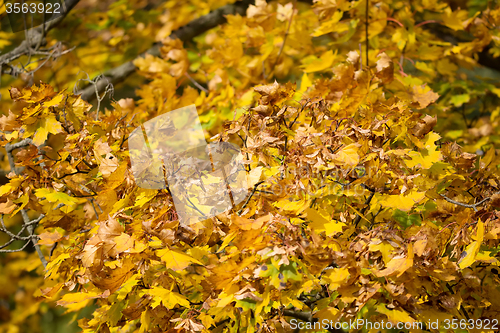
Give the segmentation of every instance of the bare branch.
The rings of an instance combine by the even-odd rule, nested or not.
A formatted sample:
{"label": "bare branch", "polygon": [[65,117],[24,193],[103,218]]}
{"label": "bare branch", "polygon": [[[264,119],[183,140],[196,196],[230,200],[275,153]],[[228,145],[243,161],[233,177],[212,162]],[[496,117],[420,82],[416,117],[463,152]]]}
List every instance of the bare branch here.
{"label": "bare branch", "polygon": [[[85,72],[87,79],[80,79],[76,82],[73,91],[75,95],[78,90],[78,85],[80,81],[85,81],[91,84],[91,86],[89,86],[94,88],[94,92],[96,96],[97,101],[96,116],[96,120],[98,120],[98,116],[100,108],[100,104],[102,100],[104,100],[105,96],[109,93],[111,99],[114,93],[114,88],[113,84],[109,81],[107,77],[103,76],[102,74],[91,80],[87,72]],[[101,92],[99,91],[98,84],[99,81],[104,82],[106,80],[107,84],[104,89],[104,92],[101,97]]]}
{"label": "bare branch", "polygon": [[[243,0],[232,4],[226,5],[215,10],[206,15],[200,17],[192,21],[186,25],[173,32],[170,36],[172,38],[177,38],[184,42],[188,41],[197,36],[213,28],[226,22],[226,15],[239,14],[244,15],[249,5],[255,2],[252,0]],[[118,83],[124,80],[136,70],[132,60],[104,73],[102,78],[98,80],[94,80],[96,86],[90,85],[79,92],[82,99],[88,101],[94,98],[97,89],[99,94],[105,91],[106,87],[109,83],[114,84]],[[155,56],[160,56],[160,43],[155,43],[151,48],[138,57],[144,57],[148,54]]]}
{"label": "bare branch", "polygon": [[186,72],[185,74],[188,78],[199,90],[203,91],[208,94],[209,92],[209,91],[195,80],[189,75],[190,74]]}
{"label": "bare branch", "polygon": [[255,184],[253,189],[250,195],[245,202],[241,208],[238,212],[237,214],[239,217],[243,211],[248,204],[250,200],[253,196],[257,189],[257,187],[263,183],[265,182],[263,181],[261,181]]}
{"label": "bare branch", "polygon": [[357,226],[360,221],[362,217],[362,215],[364,215],[366,211],[369,207],[369,205],[375,193],[373,190],[370,195],[365,202],[365,207],[363,207],[362,211],[356,217],[353,224]]}
{"label": "bare branch", "polygon": [[[30,219],[25,209],[21,209],[21,214],[24,222],[23,226],[22,231],[26,228],[28,231],[30,239],[44,267],[48,266],[47,265],[47,261],[44,256],[40,248],[37,243],[37,237],[34,233],[34,229],[38,223],[44,216],[43,214],[39,216],[36,220],[30,220]],[[5,147],[7,154],[10,167],[18,176],[20,172],[15,166],[15,163],[12,151],[18,148],[25,147],[33,143],[32,139],[25,139],[21,141],[14,144],[7,144]],[[19,251],[25,248],[29,242],[27,242]],[[4,250],[10,252],[15,252],[17,251]],[[42,162],[41,165],[43,167]],[[2,224],[3,226],[3,219]]]}
{"label": "bare branch", "polygon": [[5,54],[0,56],[0,65],[8,63],[30,52],[34,47],[35,49],[43,43],[44,34],[52,29],[58,25],[65,17],[76,5],[80,0],[66,0],[65,2],[68,9],[60,16],[44,24],[39,27],[27,30],[27,39],[22,42],[21,44],[11,51]]}
{"label": "bare branch", "polygon": [[[485,202],[491,199],[491,197],[488,197],[484,199],[477,203],[473,204],[467,204],[459,202],[449,198],[442,194],[440,194],[441,197],[447,201],[456,205],[468,208],[473,208],[476,213],[478,211],[477,206],[479,206]],[[500,192],[498,192],[494,194],[500,194]]]}

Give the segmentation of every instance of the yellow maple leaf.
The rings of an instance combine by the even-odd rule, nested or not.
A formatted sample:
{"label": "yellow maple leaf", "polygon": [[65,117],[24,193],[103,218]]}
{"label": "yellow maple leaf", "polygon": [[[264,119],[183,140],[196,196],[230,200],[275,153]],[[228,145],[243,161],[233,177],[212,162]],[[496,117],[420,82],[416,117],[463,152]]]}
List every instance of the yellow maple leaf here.
{"label": "yellow maple leaf", "polygon": [[335,154],[334,159],[335,162],[341,165],[348,166],[356,166],[359,162],[360,158],[358,152],[360,145],[356,143],[352,143],[342,148]]}
{"label": "yellow maple leaf", "polygon": [[332,50],[326,51],[328,52],[323,53],[319,59],[314,59],[312,62],[305,66],[304,71],[306,73],[317,72],[322,71],[326,69],[331,68],[336,57],[337,51],[336,49],[335,55]]}
{"label": "yellow maple leaf", "polygon": [[458,263],[458,266],[462,269],[468,267],[474,263],[478,254],[480,246],[482,243],[484,236],[484,225],[482,221],[479,221],[477,225],[477,233],[474,241],[468,245],[463,253],[462,252],[461,258]]}
{"label": "yellow maple leaf", "polygon": [[184,253],[169,249],[169,248],[157,250],[157,254],[166,265],[166,267],[175,271],[183,269],[187,267],[192,263],[202,265],[202,263],[188,255]]}
{"label": "yellow maple leaf", "polygon": [[397,277],[401,276],[405,271],[413,266],[413,257],[414,259],[413,245],[409,243],[408,248],[408,253],[406,257],[402,256],[395,257],[387,264],[385,269],[374,273],[378,277],[397,275]]}
{"label": "yellow maple leaf", "polygon": [[395,309],[391,310],[386,308],[384,304],[379,304],[377,307],[377,312],[384,314],[388,317],[389,321],[390,321],[394,324],[396,324],[400,322],[403,323],[408,323],[415,322],[415,319],[410,316],[406,311],[402,310]]}
{"label": "yellow maple leaf", "polygon": [[[373,252],[377,251],[381,252],[384,263],[387,264],[389,263],[392,257],[392,253],[394,249],[392,245],[385,241],[381,241],[373,238],[372,243],[369,244],[369,251]],[[378,241],[378,244],[374,243]]]}
{"label": "yellow maple leaf", "polygon": [[111,291],[107,290],[103,293],[93,292],[87,292],[69,293],[64,295],[61,300],[57,301],[57,305],[64,306],[67,310],[69,312],[77,311],[85,307],[89,304],[91,300],[98,298],[103,298],[108,297]]}
{"label": "yellow maple leaf", "polygon": [[412,168],[418,165],[423,169],[427,169],[431,168],[433,164],[441,160],[442,160],[442,154],[437,148],[435,141],[441,138],[438,134],[434,132],[429,132],[425,139],[424,148],[423,152],[412,151],[408,152],[408,156],[411,157],[411,160],[404,160],[405,164],[410,168]]}
{"label": "yellow maple leaf", "polygon": [[333,220],[331,220],[316,210],[308,207],[305,211],[309,220],[313,221],[309,226],[314,230],[318,232],[325,231],[326,235],[330,236],[334,234],[342,232],[342,227],[346,225],[344,223]]}
{"label": "yellow maple leaf", "polygon": [[159,286],[155,286],[145,292],[153,297],[151,305],[154,308],[160,305],[160,303],[164,305],[167,309],[172,309],[178,304],[185,307],[189,307],[190,304],[187,298],[177,293],[164,288]]}
{"label": "yellow maple leaf", "polygon": [[65,96],[61,93],[60,93],[54,97],[50,100],[46,102],[43,102],[43,107],[48,108],[50,107],[59,105],[62,101],[64,97]]}
{"label": "yellow maple leaf", "polygon": [[325,273],[322,278],[329,286],[330,291],[331,290],[335,290],[341,286],[342,284],[346,282],[350,275],[348,268],[332,268],[334,269],[329,269],[325,271]]}
{"label": "yellow maple leaf", "polygon": [[424,84],[425,85],[418,86],[420,85],[414,86],[412,88],[412,93],[413,101],[417,103],[418,103],[419,107],[417,108],[421,109],[426,107],[430,104],[436,101],[439,97],[439,95],[431,90],[429,87]]}
{"label": "yellow maple leaf", "polygon": [[408,211],[416,204],[422,200],[425,196],[425,192],[419,192],[415,189],[413,189],[406,194],[394,195],[383,195],[378,198],[378,202],[385,207],[395,208],[399,209],[403,211]]}
{"label": "yellow maple leaf", "polygon": [[343,11],[336,11],[329,19],[324,21],[319,28],[316,29],[312,35],[313,37],[317,37],[333,32],[342,32],[348,29],[348,27],[344,24],[339,24],[339,22],[343,15]]}
{"label": "yellow maple leaf", "polygon": [[33,143],[38,146],[42,144],[47,139],[48,133],[56,134],[62,132],[62,127],[60,123],[56,119],[54,115],[49,115],[46,117],[41,119],[38,123],[38,128],[33,138]]}
{"label": "yellow maple leaf", "polygon": [[442,20],[444,25],[456,31],[460,30],[464,30],[463,22],[466,18],[467,20],[468,15],[466,10],[460,10],[452,11],[450,7],[447,7],[441,17]]}
{"label": "yellow maple leaf", "polygon": [[262,228],[263,224],[271,219],[271,215],[269,214],[256,219],[248,219],[240,216],[234,215],[231,216],[231,220],[233,224],[239,227],[240,229],[245,230],[257,230]]}

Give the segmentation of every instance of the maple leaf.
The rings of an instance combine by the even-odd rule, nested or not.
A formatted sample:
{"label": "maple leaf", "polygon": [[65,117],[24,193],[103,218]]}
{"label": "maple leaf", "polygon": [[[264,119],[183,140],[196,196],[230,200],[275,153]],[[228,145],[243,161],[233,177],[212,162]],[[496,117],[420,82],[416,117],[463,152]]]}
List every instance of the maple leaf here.
{"label": "maple leaf", "polygon": [[95,142],[94,147],[94,152],[95,156],[98,161],[99,165],[99,170],[103,176],[103,177],[108,178],[112,173],[118,169],[119,163],[116,157],[111,153],[112,151],[107,142],[104,142],[101,137],[99,140]]}
{"label": "maple leaf", "polygon": [[439,161],[443,158],[441,153],[438,149],[435,143],[440,137],[437,133],[431,132],[424,138],[424,143],[421,148],[425,149],[421,152],[411,151],[407,154],[412,158],[404,161],[407,166],[411,168],[420,165],[423,169],[427,169],[431,168],[433,164],[437,163]]}
{"label": "maple leaf", "polygon": [[153,297],[152,302],[152,306],[155,307],[162,304],[168,309],[173,309],[176,305],[180,305],[185,307],[189,307],[190,303],[185,297],[175,292],[166,289],[162,287],[153,287],[146,292]]}
{"label": "maple leaf", "polygon": [[95,286],[103,290],[108,290],[112,293],[119,289],[133,274],[135,265],[129,258],[127,258],[119,263],[120,266],[115,268],[110,268],[106,267],[102,270],[90,276],[90,279]]}
{"label": "maple leaf", "polygon": [[462,253],[458,262],[458,266],[462,269],[471,266],[474,262],[479,252],[479,249],[483,241],[484,235],[484,224],[482,221],[478,221],[477,226],[477,230],[476,239],[466,247],[466,248]]}
{"label": "maple leaf", "polygon": [[398,277],[402,275],[406,270],[410,269],[413,265],[414,254],[413,249],[413,245],[409,243],[408,247],[408,251],[407,256],[402,255],[400,256],[394,256],[389,262],[386,266],[386,268],[382,270],[375,273],[377,277],[380,277],[396,275]]}
{"label": "maple leaf", "polygon": [[433,117],[429,115],[427,115],[422,119],[421,119],[417,125],[412,129],[413,134],[418,137],[422,137],[431,131],[433,127],[437,124],[437,117]]}
{"label": "maple leaf", "polygon": [[61,234],[57,230],[53,232],[45,232],[38,235],[39,240],[38,243],[40,245],[53,245],[53,244],[62,240],[66,238],[68,238]]}
{"label": "maple leaf", "polygon": [[419,193],[417,189],[413,189],[406,194],[394,195],[382,195],[378,200],[382,206],[400,209],[402,211],[408,211],[414,206],[422,201],[425,197],[425,192],[420,192]]}
{"label": "maple leaf", "polygon": [[206,328],[202,325],[197,323],[191,319],[187,318],[185,319],[179,318],[175,318],[177,319],[171,319],[171,322],[179,322],[175,327],[175,329],[183,329],[189,332],[196,332],[204,330]]}
{"label": "maple leaf", "polygon": [[63,131],[61,124],[56,120],[55,116],[51,115],[38,121],[38,128],[35,133],[33,137],[33,143],[38,146],[45,142],[49,133],[57,134]]}
{"label": "maple leaf", "polygon": [[355,166],[359,163],[360,159],[358,152],[360,145],[356,143],[352,143],[340,149],[334,156],[334,160],[335,162],[341,164],[339,165],[351,166]]}
{"label": "maple leaf", "polygon": [[326,231],[326,236],[330,236],[342,232],[342,227],[346,225],[346,224],[339,221],[335,221],[330,219],[326,216],[313,209],[309,208],[305,210],[307,216],[312,222],[309,226],[314,230],[319,232]]}
{"label": "maple leaf", "polygon": [[318,58],[314,59],[308,64],[304,66],[304,72],[306,73],[317,72],[325,70],[329,68],[332,68],[332,66],[336,57],[336,53],[334,54],[332,50],[328,50],[330,51],[327,51]]}
{"label": "maple leaf", "polygon": [[260,230],[264,224],[264,223],[268,222],[271,218],[271,214],[268,214],[257,219],[253,220],[245,218],[240,216],[234,215],[231,216],[231,219],[232,223],[242,230]]}
{"label": "maple leaf", "polygon": [[1,203],[0,204],[0,213],[3,214],[9,214],[13,212],[17,207],[10,199],[7,199],[7,202]]}
{"label": "maple leaf", "polygon": [[169,249],[170,248],[166,248],[157,251],[157,254],[166,265],[166,267],[171,269],[175,271],[184,269],[193,263],[197,264],[202,265],[202,263],[194,258],[188,255],[178,251]]}
{"label": "maple leaf", "polygon": [[449,7],[445,9],[445,10],[441,17],[444,24],[445,25],[450,28],[456,31],[460,30],[464,30],[464,27],[463,22],[467,17],[467,11],[463,10],[457,10],[453,12]]}
{"label": "maple leaf", "polygon": [[377,61],[376,67],[377,73],[376,71],[376,76],[381,79],[384,83],[388,83],[392,81],[393,79],[394,65],[390,57],[384,52],[380,53],[377,57],[381,58]]}
{"label": "maple leaf", "polygon": [[418,103],[419,107],[418,108],[420,109],[425,108],[430,104],[436,101],[439,97],[439,95],[431,90],[428,86],[424,85],[420,86],[413,86],[412,88],[413,92],[412,93],[413,101]]}
{"label": "maple leaf", "polygon": [[[354,313],[360,320],[381,319],[397,322],[450,320],[473,309],[476,317],[492,319],[500,306],[500,293],[495,287],[499,262],[495,255],[500,232],[497,214],[500,158],[496,146],[500,115],[499,90],[488,76],[493,64],[480,55],[487,47],[493,58],[500,55],[497,31],[500,9],[462,2],[460,10],[438,1],[414,2],[410,12],[397,2],[366,3],[322,0],[307,3],[234,1],[218,9],[216,2],[191,7],[188,2],[171,1],[158,10],[138,9],[134,2],[124,1],[82,17],[82,23],[70,44],[83,46],[68,54],[57,40],[69,34],[48,33],[40,51],[31,53],[26,67],[4,60],[2,77],[26,69],[7,99],[2,99],[4,117],[0,115],[0,141],[15,148],[0,161],[7,177],[0,188],[0,210],[12,216],[4,219],[6,230],[19,230],[24,218],[45,215],[35,230],[39,235],[36,251],[2,254],[2,280],[5,294],[16,295],[4,321],[16,331],[37,330],[37,320],[54,299],[69,311],[78,311],[94,302],[94,315],[77,323],[84,332],[135,330],[140,333],[157,332],[254,330],[257,322],[261,331],[289,330],[288,315],[299,315],[314,325],[312,318],[342,323]],[[154,156],[134,151],[130,130],[166,112],[195,103],[203,129],[200,136],[181,130],[180,151],[197,140],[206,146],[205,134],[218,142],[234,142],[241,147],[241,162],[247,171],[236,178],[235,168],[225,169],[242,190],[235,190],[218,175],[203,176],[204,184],[179,181],[178,188],[190,195],[203,194],[190,202],[202,212],[218,212],[222,196],[227,202],[244,204],[241,215],[228,211],[202,221],[180,219],[189,210],[171,196],[177,181],[199,171],[194,167],[187,170],[179,157],[162,156],[161,143],[172,140],[173,121],[151,129],[160,139],[148,138]],[[110,71],[75,88],[81,95],[32,82],[35,77],[52,78],[56,65],[58,86],[73,86],[80,70]],[[118,83],[134,70],[144,77],[132,100]],[[2,59],[14,59],[21,39],[0,31],[0,45],[11,45]],[[104,105],[110,92],[110,82],[124,99]],[[37,274],[39,262],[44,256],[49,260],[42,280]],[[162,168],[180,177],[165,184]],[[142,161],[130,173],[128,161],[132,158]],[[192,117],[176,119],[182,126],[191,124]],[[38,46],[35,37],[25,41],[33,50]],[[447,201],[440,194],[445,189],[454,196]],[[83,40],[99,31],[102,38]],[[30,137],[38,146],[23,146]],[[436,19],[448,29],[437,29]]]}
{"label": "maple leaf", "polygon": [[84,292],[73,294],[75,293],[66,294],[60,299],[62,300],[57,301],[57,305],[65,306],[68,310],[72,311],[76,311],[81,309],[88,305],[91,300],[98,298],[104,298],[110,295],[109,289],[103,293],[95,292]]}

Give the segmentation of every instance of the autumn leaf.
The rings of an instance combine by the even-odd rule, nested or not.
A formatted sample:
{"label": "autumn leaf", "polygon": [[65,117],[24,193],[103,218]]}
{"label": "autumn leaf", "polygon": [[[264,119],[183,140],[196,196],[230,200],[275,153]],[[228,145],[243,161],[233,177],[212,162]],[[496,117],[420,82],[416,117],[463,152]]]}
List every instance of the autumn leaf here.
{"label": "autumn leaf", "polygon": [[272,219],[272,215],[271,214],[267,214],[267,215],[262,216],[254,220],[247,219],[236,215],[233,215],[231,218],[233,223],[237,226],[242,230],[259,230],[267,223]]}
{"label": "autumn leaf", "polygon": [[0,129],[3,131],[12,131],[20,127],[20,123],[17,122],[17,117],[10,109],[9,112],[8,116],[2,115],[0,118]]}
{"label": "autumn leaf", "polygon": [[7,199],[7,202],[1,203],[0,204],[0,213],[3,214],[9,214],[13,212],[17,207],[10,199]]}
{"label": "autumn leaf", "polygon": [[450,7],[446,8],[443,14],[442,15],[443,24],[452,29],[456,31],[460,30],[464,30],[463,22],[467,17],[467,12],[464,10],[460,10],[452,11]]}
{"label": "autumn leaf", "polygon": [[335,221],[328,218],[328,217],[321,214],[317,211],[313,209],[309,208],[305,210],[305,212],[309,220],[313,221],[309,226],[315,231],[319,232],[326,231],[326,236],[330,236],[342,232],[342,228],[346,224],[339,221]]}
{"label": "autumn leaf", "polygon": [[419,122],[412,130],[413,134],[418,137],[422,137],[431,131],[433,127],[437,124],[437,117],[434,117],[427,115],[420,121]]}
{"label": "autumn leaf", "polygon": [[304,72],[307,73],[323,71],[329,68],[332,68],[333,63],[336,57],[336,53],[334,54],[332,50],[330,50],[321,55],[321,57],[313,60],[308,64],[304,66]]}
{"label": "autumn leaf", "polygon": [[33,143],[38,146],[45,142],[49,133],[56,134],[62,132],[62,127],[60,123],[56,119],[53,115],[47,117],[40,120],[38,124],[38,128],[33,137]]}
{"label": "autumn leaf", "polygon": [[153,308],[161,304],[162,304],[168,309],[173,309],[177,305],[183,306],[185,307],[189,307],[190,303],[185,297],[175,292],[166,289],[161,287],[153,287],[146,292],[150,295],[154,297],[152,303]]}
{"label": "autumn leaf", "polygon": [[182,270],[194,263],[195,264],[202,265],[202,263],[188,255],[175,250],[172,250],[168,248],[157,250],[157,254],[165,264],[167,268],[171,269],[175,271]]}
{"label": "autumn leaf", "polygon": [[439,95],[431,90],[428,86],[424,85],[420,86],[413,86],[412,90],[413,101],[417,103],[418,103],[418,108],[420,109],[425,108],[430,104],[436,101],[439,97]]}
{"label": "autumn leaf", "polygon": [[377,61],[376,70],[377,70],[376,75],[379,78],[384,82],[387,83],[391,82],[393,79],[394,69],[394,65],[390,57],[384,52],[380,54],[376,57],[381,58]]}
{"label": "autumn leaf", "polygon": [[335,162],[345,166],[355,166],[359,163],[360,157],[358,153],[359,148],[358,144],[353,143],[343,147],[334,155],[334,160]]}
{"label": "autumn leaf", "polygon": [[383,206],[401,210],[402,211],[409,211],[414,205],[419,204],[421,200],[425,198],[425,192],[418,192],[415,188],[408,193],[397,195],[382,195],[377,201]]}
{"label": "autumn leaf", "polygon": [[57,231],[51,232],[45,232],[38,235],[39,239],[38,244],[41,245],[53,245],[53,244],[62,240],[68,237],[65,237],[56,230]]}
{"label": "autumn leaf", "polygon": [[[0,124],[2,149],[0,198],[1,228],[0,282],[9,306],[0,305],[0,326],[18,332],[44,330],[40,321],[59,306],[68,312],[90,311],[87,317],[66,325],[65,315],[55,321],[72,332],[136,332],[275,331],[292,330],[295,318],[305,324],[347,322],[352,319],[396,323],[426,322],[426,329],[440,331],[432,323],[466,319],[495,320],[500,307],[498,256],[500,188],[498,142],[500,122],[500,90],[497,78],[499,47],[500,7],[494,2],[472,1],[449,4],[437,1],[413,2],[411,8],[398,2],[308,1],[254,1],[168,2],[144,7],[141,1],[121,1],[90,8],[85,1],[67,1],[69,13],[47,22],[43,41],[36,35],[0,31],[2,75]],[[204,174],[216,161],[206,160],[207,144],[230,144],[242,153],[234,161],[246,173],[226,175]],[[187,106],[196,113],[163,123],[158,116]],[[174,139],[172,129],[196,124],[200,120],[200,138],[187,129]],[[148,133],[139,146],[152,149],[133,149],[135,134],[143,129]],[[172,142],[180,152],[165,148]]]}
{"label": "autumn leaf", "polygon": [[386,268],[382,270],[375,273],[378,277],[390,276],[395,275],[398,277],[402,275],[406,270],[410,269],[413,265],[414,254],[413,249],[413,245],[409,243],[408,248],[408,252],[406,256],[404,255],[395,256],[390,260],[386,266]]}
{"label": "autumn leaf", "polygon": [[484,223],[480,221],[477,224],[477,230],[476,237],[474,241],[468,245],[462,253],[458,262],[458,266],[462,269],[471,266],[474,262],[477,255],[478,255],[479,249],[483,241],[484,235]]}

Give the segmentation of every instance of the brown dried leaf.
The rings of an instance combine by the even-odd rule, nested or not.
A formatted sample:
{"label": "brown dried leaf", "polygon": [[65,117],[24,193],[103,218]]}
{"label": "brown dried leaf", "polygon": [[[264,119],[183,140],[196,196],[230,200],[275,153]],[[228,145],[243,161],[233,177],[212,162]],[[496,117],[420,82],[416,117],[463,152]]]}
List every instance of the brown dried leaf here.
{"label": "brown dried leaf", "polygon": [[7,202],[1,203],[0,204],[0,214],[9,214],[13,212],[17,207],[10,199],[7,199]]}
{"label": "brown dried leaf", "polygon": [[429,115],[426,115],[423,119],[419,120],[419,121],[416,126],[412,129],[412,133],[416,136],[421,138],[431,131],[434,126],[436,125],[437,121],[437,117],[433,117]]}
{"label": "brown dried leaf", "polygon": [[3,115],[0,119],[0,129],[3,131],[12,131],[20,128],[21,125],[17,122],[17,117],[10,109],[9,111],[9,115],[7,116]]}

